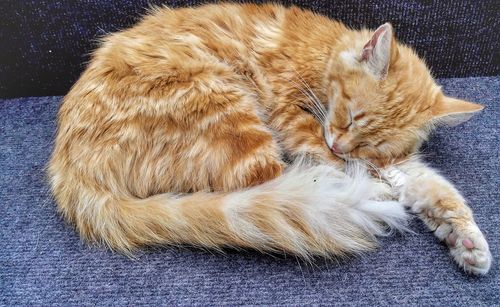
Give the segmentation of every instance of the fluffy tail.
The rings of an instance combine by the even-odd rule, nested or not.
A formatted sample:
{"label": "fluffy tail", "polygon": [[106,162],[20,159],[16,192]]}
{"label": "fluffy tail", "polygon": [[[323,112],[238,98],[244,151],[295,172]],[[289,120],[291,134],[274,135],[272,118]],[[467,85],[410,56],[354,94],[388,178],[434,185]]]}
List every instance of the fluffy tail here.
{"label": "fluffy tail", "polygon": [[91,241],[104,243],[113,249],[128,252],[145,245],[175,244],[189,244],[202,247],[215,248],[232,247],[251,248],[264,251],[283,251],[307,258],[317,255],[326,256],[358,253],[376,246],[376,236],[386,234],[389,229],[405,229],[407,216],[402,206],[395,201],[374,201],[381,192],[380,187],[360,171],[348,176],[328,166],[297,166],[275,180],[245,190],[228,193],[206,193],[202,192],[180,196],[163,194],[144,199],[117,199],[109,195],[83,197],[86,204],[81,204],[72,212],[65,212],[76,225],[83,237]]}

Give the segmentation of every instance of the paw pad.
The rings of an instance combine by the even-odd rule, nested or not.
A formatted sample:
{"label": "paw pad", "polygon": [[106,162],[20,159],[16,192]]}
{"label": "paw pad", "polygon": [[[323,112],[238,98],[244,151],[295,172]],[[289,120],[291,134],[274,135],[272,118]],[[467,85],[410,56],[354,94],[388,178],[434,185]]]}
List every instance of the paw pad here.
{"label": "paw pad", "polygon": [[488,245],[483,235],[476,225],[471,224],[465,227],[452,227],[452,231],[446,236],[446,241],[449,246],[451,254],[457,263],[461,266],[468,272],[481,275],[487,273],[491,267],[492,257]]}
{"label": "paw pad", "polygon": [[474,247],[474,246],[473,242],[469,239],[464,239],[462,242],[463,246],[467,248],[468,249],[473,249]]}

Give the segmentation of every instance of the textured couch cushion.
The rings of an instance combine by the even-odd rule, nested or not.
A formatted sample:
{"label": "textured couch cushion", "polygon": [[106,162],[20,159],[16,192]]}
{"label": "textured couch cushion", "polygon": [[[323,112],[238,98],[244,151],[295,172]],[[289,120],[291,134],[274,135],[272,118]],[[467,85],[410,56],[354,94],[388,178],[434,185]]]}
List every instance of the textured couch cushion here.
{"label": "textured couch cushion", "polygon": [[[0,5],[0,77],[0,97],[55,95],[65,94],[81,72],[91,50],[96,46],[97,38],[109,32],[131,26],[150,4],[165,4],[176,7],[216,1],[212,0],[119,0],[107,1],[97,0],[75,1],[53,0],[48,1],[30,0],[1,0]],[[322,0],[283,0],[278,2],[288,5],[295,4],[343,21],[354,27],[368,26],[373,28],[387,21],[392,21],[399,39],[413,46],[427,60],[437,77],[456,77],[498,75],[500,71],[498,63],[500,46],[499,32],[500,20],[497,0],[441,0],[437,1],[421,0],[346,0],[339,1]],[[249,2],[265,2],[259,0]]]}
{"label": "textured couch cushion", "polygon": [[[55,130],[55,119],[60,97],[14,99],[0,102],[0,305],[36,304],[41,305],[82,305],[132,305],[144,303],[165,305],[264,304],[278,303],[295,305],[314,304],[387,304],[492,305],[500,303],[500,282],[498,266],[494,264],[490,274],[481,278],[468,276],[457,268],[448,255],[446,246],[442,245],[416,220],[411,224],[416,234],[399,235],[383,239],[380,249],[363,257],[340,263],[318,261],[312,265],[302,263],[293,257],[273,257],[252,252],[229,251],[225,254],[185,248],[161,248],[144,252],[134,260],[97,248],[90,248],[81,243],[73,230],[60,219],[49,195],[43,171],[51,149]],[[483,103],[488,106],[481,114],[459,127],[442,129],[434,135],[424,150],[427,159],[453,181],[464,194],[475,211],[476,220],[489,240],[494,258],[500,259],[499,210],[499,180],[500,168],[498,135],[500,112],[500,77],[453,79],[440,80],[448,94]]]}

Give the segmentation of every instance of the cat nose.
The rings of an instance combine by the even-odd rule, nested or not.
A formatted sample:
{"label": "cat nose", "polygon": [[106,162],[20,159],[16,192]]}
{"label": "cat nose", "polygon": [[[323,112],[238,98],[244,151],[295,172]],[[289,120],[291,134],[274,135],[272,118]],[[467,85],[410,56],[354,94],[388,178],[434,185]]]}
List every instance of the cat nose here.
{"label": "cat nose", "polygon": [[331,147],[331,149],[334,153],[339,154],[344,154],[349,153],[351,149],[349,145],[350,144],[348,144],[341,142],[334,142]]}
{"label": "cat nose", "polygon": [[342,152],[339,148],[338,144],[334,143],[333,143],[331,147],[332,151],[336,153],[342,153]]}

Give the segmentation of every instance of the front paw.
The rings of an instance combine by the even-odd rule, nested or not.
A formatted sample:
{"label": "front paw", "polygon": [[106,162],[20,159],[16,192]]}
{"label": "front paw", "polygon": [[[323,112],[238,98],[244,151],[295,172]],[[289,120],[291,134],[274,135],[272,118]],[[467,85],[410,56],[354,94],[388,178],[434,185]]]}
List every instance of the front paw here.
{"label": "front paw", "polygon": [[436,185],[436,181],[428,180],[428,178],[423,176],[416,178],[412,178],[406,182],[405,186],[401,194],[400,201],[407,206],[411,208],[411,211],[417,214],[439,239],[447,243],[451,254],[455,261],[468,272],[479,275],[483,275],[487,273],[491,266],[492,258],[487,241],[473,219],[472,211],[466,206],[464,200],[460,195],[455,193],[450,189],[446,190],[442,185]]}
{"label": "front paw", "polygon": [[385,168],[376,169],[375,177],[379,177],[388,183],[392,188],[395,192],[396,190],[398,194],[402,191],[401,190],[406,184],[408,180],[408,174],[404,172],[396,166],[389,166]]}
{"label": "front paw", "polygon": [[374,187],[375,195],[372,200],[383,201],[394,200],[398,200],[399,195],[398,195],[393,187],[388,183],[379,179],[372,178],[372,183]]}
{"label": "front paw", "polygon": [[492,258],[487,241],[484,236],[475,223],[468,222],[464,223],[448,224],[445,223],[441,224],[435,231],[436,236],[447,243],[451,254],[455,261],[468,272],[479,275],[483,275],[487,273],[491,266]]}

